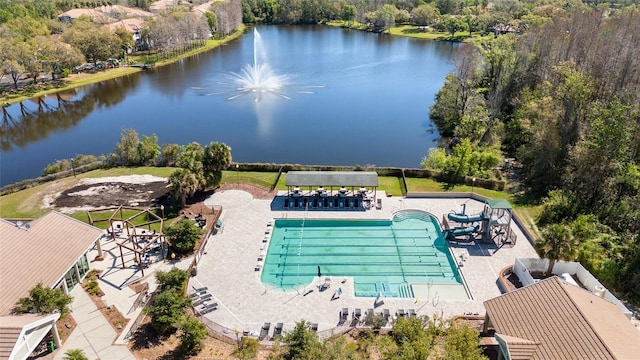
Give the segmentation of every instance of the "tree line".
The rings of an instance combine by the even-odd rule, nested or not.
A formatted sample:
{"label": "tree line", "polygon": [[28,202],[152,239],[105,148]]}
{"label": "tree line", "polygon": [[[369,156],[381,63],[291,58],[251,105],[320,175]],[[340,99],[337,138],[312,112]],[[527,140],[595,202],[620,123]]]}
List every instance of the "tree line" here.
{"label": "tree line", "polygon": [[[42,73],[50,73],[53,80],[58,76],[65,77],[80,65],[89,62],[94,64],[112,59],[124,59],[130,52],[143,50],[164,53],[174,50],[187,48],[195,44],[201,47],[212,35],[220,38],[228,35],[242,25],[241,5],[239,0],[231,0],[214,4],[202,14],[192,11],[186,6],[177,6],[164,11],[145,21],[141,34],[141,40],[135,43],[131,32],[122,26],[112,31],[104,25],[96,23],[89,16],[82,16],[68,24],[57,19],[58,14],[72,6],[65,1],[29,0],[10,1],[2,0],[0,5],[0,69],[3,75],[9,75],[13,81],[14,87],[18,88],[18,81],[27,73],[35,85]],[[73,5],[96,6],[105,5],[102,3],[88,3],[73,2]],[[103,2],[110,6],[112,2]],[[144,3],[145,8],[150,3]]]}
{"label": "tree line", "polygon": [[[536,223],[542,228],[539,252],[552,259],[579,260],[605,284],[633,301],[640,302],[640,153],[640,13],[634,6],[617,10],[580,8],[557,15],[550,21],[531,28],[521,36],[502,36],[473,45],[462,46],[455,60],[454,69],[437,95],[429,115],[443,135],[458,139],[449,149],[430,153],[422,163],[428,167],[447,160],[458,152],[469,154],[488,149],[498,150],[522,164],[523,196],[543,206]],[[472,167],[461,175],[474,175]],[[458,168],[447,168],[454,173]]]}

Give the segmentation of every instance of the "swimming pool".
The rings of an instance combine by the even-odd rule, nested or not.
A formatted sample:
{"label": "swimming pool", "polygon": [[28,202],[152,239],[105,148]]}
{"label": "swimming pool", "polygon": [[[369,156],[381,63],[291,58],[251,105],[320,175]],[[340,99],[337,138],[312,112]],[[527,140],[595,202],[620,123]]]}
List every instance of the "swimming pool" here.
{"label": "swimming pool", "polygon": [[318,275],[318,266],[322,277],[331,277],[335,280],[340,280],[344,277],[352,277],[356,296],[376,296],[381,292],[383,296],[413,298],[415,287],[439,285],[452,285],[464,288],[463,283],[436,219],[425,212],[404,210],[395,214],[392,220],[351,220],[283,219],[275,221],[261,277],[263,283],[286,291],[311,284]]}

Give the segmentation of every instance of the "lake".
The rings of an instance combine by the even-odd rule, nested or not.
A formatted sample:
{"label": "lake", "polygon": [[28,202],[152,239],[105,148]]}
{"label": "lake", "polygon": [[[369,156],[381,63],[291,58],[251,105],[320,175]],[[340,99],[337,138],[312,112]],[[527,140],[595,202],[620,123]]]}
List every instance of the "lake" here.
{"label": "lake", "polygon": [[79,154],[107,154],[114,151],[123,128],[134,128],[140,136],[157,134],[159,144],[176,143],[183,145],[193,141],[205,145],[212,141],[224,142],[231,147],[233,160],[239,162],[290,163],[313,165],[372,165],[417,168],[430,147],[436,146],[439,136],[429,120],[429,107],[452,67],[450,60],[458,44],[389,36],[322,26],[258,26],[269,64],[275,73],[286,77],[287,86],[282,92],[290,99],[266,93],[257,103],[252,94],[229,100],[237,92],[224,83],[231,72],[240,73],[242,68],[254,61],[254,35],[250,30],[242,37],[216,49],[169,65],[47,97],[9,106],[4,109],[1,133],[0,186],[38,176],[46,165],[58,159],[71,158]]}

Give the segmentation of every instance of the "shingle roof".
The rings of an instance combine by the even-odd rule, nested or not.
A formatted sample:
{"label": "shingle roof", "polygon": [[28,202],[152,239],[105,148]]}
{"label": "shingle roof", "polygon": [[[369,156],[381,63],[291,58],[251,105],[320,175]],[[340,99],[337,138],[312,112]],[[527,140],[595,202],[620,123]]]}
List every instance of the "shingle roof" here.
{"label": "shingle roof", "polygon": [[487,314],[496,333],[540,343],[536,351],[532,353],[531,359],[551,360],[556,359],[634,359],[640,354],[640,333],[619,310],[615,305],[583,289],[570,284],[557,277],[553,277],[496,298],[484,302]]}
{"label": "shingle roof", "polygon": [[361,186],[365,187],[367,186],[378,187],[378,176],[376,172],[366,172],[362,171],[358,172],[320,171],[288,171],[286,181],[286,186]]}
{"label": "shingle roof", "polygon": [[27,224],[20,226],[0,218],[0,290],[0,316],[9,314],[19,298],[27,296],[30,289],[40,282],[45,286],[54,286],[88,249],[92,247],[94,243],[103,233],[100,229],[60,213],[53,211]]}

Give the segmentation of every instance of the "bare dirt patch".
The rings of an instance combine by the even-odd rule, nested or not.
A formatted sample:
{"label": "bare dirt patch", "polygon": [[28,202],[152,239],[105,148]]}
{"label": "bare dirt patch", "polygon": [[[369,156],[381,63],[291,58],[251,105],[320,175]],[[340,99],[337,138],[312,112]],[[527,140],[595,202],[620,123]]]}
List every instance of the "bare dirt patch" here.
{"label": "bare dirt patch", "polygon": [[[129,347],[136,359],[154,359],[175,360],[188,358],[191,359],[237,359],[232,355],[237,346],[216,339],[210,336],[205,339],[202,350],[196,356],[186,357],[177,350],[179,343],[179,332],[167,337],[161,337],[157,335],[150,325],[148,316],[142,323],[134,335],[133,339],[129,343]],[[262,360],[267,359],[270,351],[262,349],[258,353],[257,359]]]}
{"label": "bare dirt patch", "polygon": [[92,179],[84,179],[74,186],[58,193],[45,196],[45,206],[52,206],[64,212],[72,212],[82,210],[93,210],[116,206],[153,207],[165,203],[169,192],[169,186],[166,179],[152,176],[121,176],[115,177]]}

